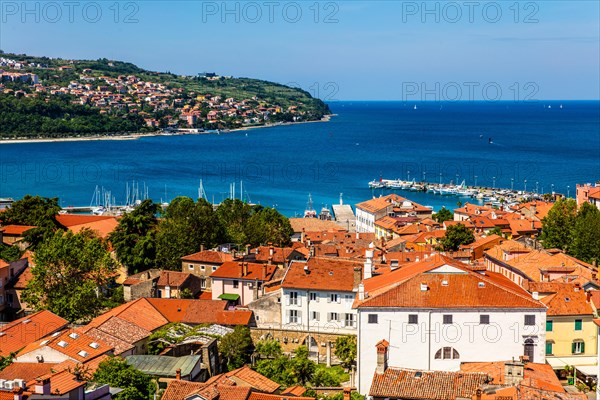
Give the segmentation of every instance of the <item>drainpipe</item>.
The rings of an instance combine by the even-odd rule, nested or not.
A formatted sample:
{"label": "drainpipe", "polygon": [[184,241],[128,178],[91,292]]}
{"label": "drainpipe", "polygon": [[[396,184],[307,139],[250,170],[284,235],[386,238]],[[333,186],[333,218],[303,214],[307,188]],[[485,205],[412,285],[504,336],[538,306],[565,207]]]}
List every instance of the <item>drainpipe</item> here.
{"label": "drainpipe", "polygon": [[428,330],[427,334],[428,340],[428,365],[427,369],[431,371],[431,310],[429,310],[428,313]]}

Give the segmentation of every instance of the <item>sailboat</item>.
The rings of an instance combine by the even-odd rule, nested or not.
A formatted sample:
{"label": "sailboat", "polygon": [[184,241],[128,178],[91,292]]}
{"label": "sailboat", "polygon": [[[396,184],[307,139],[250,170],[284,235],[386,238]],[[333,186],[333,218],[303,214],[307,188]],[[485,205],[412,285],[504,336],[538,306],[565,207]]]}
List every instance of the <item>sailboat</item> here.
{"label": "sailboat", "polygon": [[309,192],[308,198],[307,207],[305,211],[304,212],[304,218],[316,218],[317,216],[316,210],[314,210],[313,206],[312,197],[310,193]]}

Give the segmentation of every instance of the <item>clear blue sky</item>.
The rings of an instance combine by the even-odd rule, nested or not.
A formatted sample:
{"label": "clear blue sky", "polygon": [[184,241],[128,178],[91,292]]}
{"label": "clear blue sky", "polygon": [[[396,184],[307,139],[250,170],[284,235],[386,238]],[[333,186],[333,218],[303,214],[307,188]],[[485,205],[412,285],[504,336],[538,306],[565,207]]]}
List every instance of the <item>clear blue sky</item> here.
{"label": "clear blue sky", "polygon": [[4,51],[56,57],[94,59],[103,57],[133,62],[147,69],[187,74],[210,71],[225,75],[254,77],[284,83],[295,83],[322,98],[343,100],[354,99],[377,100],[493,99],[499,96],[505,100],[534,98],[545,99],[598,99],[600,88],[600,1],[458,1],[454,2],[392,1],[258,1],[254,2],[216,1],[85,1],[27,2],[2,0],[1,4],[0,47]]}

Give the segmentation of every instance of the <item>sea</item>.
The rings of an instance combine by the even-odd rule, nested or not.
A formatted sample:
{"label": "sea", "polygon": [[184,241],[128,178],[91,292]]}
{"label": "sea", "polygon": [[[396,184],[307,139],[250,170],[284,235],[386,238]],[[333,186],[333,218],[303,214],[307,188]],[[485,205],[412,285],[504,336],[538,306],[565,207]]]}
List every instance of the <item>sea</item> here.
{"label": "sea", "polygon": [[[147,196],[159,202],[167,202],[178,196],[197,198],[200,193],[214,204],[232,196],[253,203],[276,208],[287,217],[301,216],[307,207],[309,195],[316,210],[342,202],[351,205],[391,192],[387,190],[369,188],[368,182],[382,178],[423,181],[434,183],[458,183],[543,193],[555,192],[574,197],[576,184],[600,181],[600,101],[474,102],[414,102],[338,101],[329,104],[334,115],[329,122],[307,123],[224,133],[144,137],[140,139],[4,144],[0,145],[0,197],[20,198],[27,194],[58,197],[62,206],[88,206],[98,202],[98,196],[123,205],[135,194],[138,198]],[[455,209],[457,202],[477,201],[473,199],[397,190],[400,195],[438,210],[443,206]]]}

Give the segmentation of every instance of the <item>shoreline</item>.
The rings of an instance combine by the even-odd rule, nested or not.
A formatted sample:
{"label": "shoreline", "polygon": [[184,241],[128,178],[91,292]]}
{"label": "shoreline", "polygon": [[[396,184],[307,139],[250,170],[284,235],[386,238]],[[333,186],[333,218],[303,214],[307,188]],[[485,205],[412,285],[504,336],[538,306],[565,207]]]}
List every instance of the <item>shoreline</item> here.
{"label": "shoreline", "polygon": [[[76,137],[54,138],[11,139],[0,139],[0,145],[5,144],[20,144],[62,142],[91,141],[108,141],[137,140],[145,137],[168,136],[201,135],[207,135],[216,134],[213,132],[200,132],[196,133],[188,132],[181,132],[169,134],[154,132],[148,133],[134,133],[118,135],[108,135],[88,136]],[[229,133],[256,129],[280,127],[311,123],[329,122],[333,116],[338,114],[330,114],[324,116],[321,120],[294,122],[277,123],[255,126],[247,126],[228,130],[220,132],[225,134]]]}

